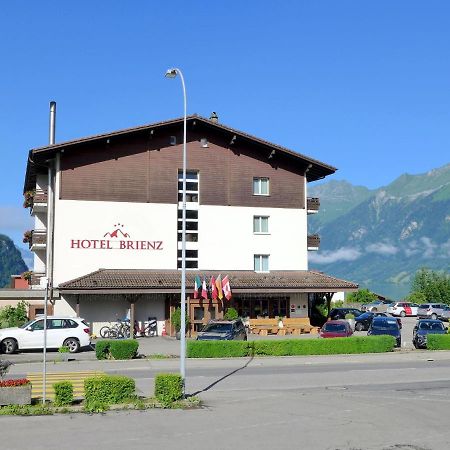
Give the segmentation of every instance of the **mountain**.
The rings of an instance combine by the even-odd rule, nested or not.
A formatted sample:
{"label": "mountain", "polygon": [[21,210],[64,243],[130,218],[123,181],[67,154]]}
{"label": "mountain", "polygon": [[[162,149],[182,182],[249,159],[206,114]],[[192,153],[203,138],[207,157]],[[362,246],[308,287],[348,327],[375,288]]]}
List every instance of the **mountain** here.
{"label": "mountain", "polygon": [[[366,287],[377,293],[399,300],[409,292],[411,280],[418,269],[424,266],[433,270],[450,272],[450,164],[420,175],[404,174],[387,186],[372,191],[359,187],[355,187],[345,181],[335,181],[310,188],[308,195],[320,197],[321,207],[317,216],[312,216],[309,222],[309,233],[318,232],[321,237],[320,251],[309,254],[309,266],[333,275],[359,283],[361,287]],[[343,199],[341,193],[347,193],[348,197]],[[324,201],[320,196],[320,192],[325,193]]]}
{"label": "mountain", "polygon": [[15,246],[12,240],[7,236],[0,234],[0,287],[8,287],[10,284],[10,276],[16,274],[20,274],[28,270],[19,250]]}

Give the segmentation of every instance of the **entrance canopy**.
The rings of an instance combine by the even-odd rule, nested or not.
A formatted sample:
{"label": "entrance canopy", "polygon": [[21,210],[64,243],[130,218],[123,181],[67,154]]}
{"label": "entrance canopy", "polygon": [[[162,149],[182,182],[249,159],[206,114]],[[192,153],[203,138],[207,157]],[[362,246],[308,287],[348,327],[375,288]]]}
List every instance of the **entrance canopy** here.
{"label": "entrance canopy", "polygon": [[[231,289],[233,294],[246,293],[263,293],[267,294],[296,293],[320,293],[349,292],[358,290],[358,284],[326,275],[316,271],[272,271],[268,273],[259,273],[252,271],[192,271],[188,270],[186,276],[186,288],[188,296],[194,289],[194,279],[197,275],[208,284],[212,276],[216,277],[228,275]],[[181,272],[177,270],[150,270],[128,269],[99,269],[99,270],[69,281],[60,284],[57,289],[62,294],[81,294],[94,293],[101,294],[122,293],[127,294],[152,293],[181,293]]]}

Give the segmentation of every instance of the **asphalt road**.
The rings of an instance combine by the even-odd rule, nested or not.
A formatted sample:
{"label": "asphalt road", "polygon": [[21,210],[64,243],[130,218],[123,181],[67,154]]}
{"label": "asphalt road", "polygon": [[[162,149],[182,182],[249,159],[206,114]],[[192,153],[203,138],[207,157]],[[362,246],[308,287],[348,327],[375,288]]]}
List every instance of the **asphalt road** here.
{"label": "asphalt road", "polygon": [[[197,410],[156,410],[141,412],[110,412],[104,415],[75,414],[46,417],[0,417],[2,448],[13,450],[26,448],[31,442],[33,449],[70,449],[81,448],[114,449],[149,447],[168,449],[245,449],[384,449],[446,450],[450,448],[450,431],[447,418],[450,405],[450,352],[411,351],[377,355],[347,355],[217,360],[187,360],[187,393],[199,395],[205,406]],[[178,370],[178,360],[140,360],[129,362],[99,362],[81,361],[58,365],[68,370],[101,369],[109,373],[122,373],[135,377],[138,388],[145,394],[152,393],[154,373]],[[17,374],[37,369],[39,364],[18,364],[11,369]]]}

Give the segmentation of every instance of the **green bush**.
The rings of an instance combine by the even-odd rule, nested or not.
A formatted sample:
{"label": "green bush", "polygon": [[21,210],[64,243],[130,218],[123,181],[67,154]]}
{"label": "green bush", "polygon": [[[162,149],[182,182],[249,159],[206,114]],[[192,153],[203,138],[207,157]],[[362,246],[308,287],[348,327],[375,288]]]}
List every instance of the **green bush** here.
{"label": "green bush", "polygon": [[339,338],[327,339],[289,339],[273,341],[268,341],[264,340],[251,342],[239,341],[194,341],[188,342],[187,351],[187,356],[191,358],[208,358],[231,357],[240,357],[253,355],[264,356],[288,356],[311,355],[346,354],[371,353],[378,353],[392,351],[395,344],[395,338],[391,336],[367,336],[362,337]]}
{"label": "green bush", "polygon": [[210,358],[233,357],[240,357],[247,356],[252,353],[249,349],[250,344],[246,341],[228,341],[225,340],[221,341],[187,341],[187,356],[191,358]]}
{"label": "green bush", "polygon": [[74,397],[73,394],[73,386],[72,382],[68,381],[62,381],[53,384],[55,395],[55,400],[54,402],[56,406],[63,406],[72,405]]}
{"label": "green bush", "polygon": [[98,360],[108,359],[110,356],[109,350],[110,340],[104,340],[96,342],[95,346],[96,356]]}
{"label": "green bush", "polygon": [[0,308],[0,328],[15,327],[21,326],[23,324],[28,321],[27,313],[27,309],[29,304],[25,301],[21,299],[15,307],[8,305],[4,307]]}
{"label": "green bush", "polygon": [[113,359],[130,359],[134,358],[137,354],[137,352],[139,345],[138,341],[131,339],[127,339],[125,340],[117,340],[111,341],[109,349],[111,355]]}
{"label": "green bush", "polygon": [[224,315],[224,319],[227,320],[234,320],[238,318],[239,317],[238,313],[236,309],[232,307],[229,307]]}
{"label": "green bush", "polygon": [[100,341],[96,343],[96,356],[98,360],[105,359],[114,359],[118,360],[131,359],[136,356],[139,344],[136,340],[132,339],[126,339],[122,340],[106,340]]}
{"label": "green bush", "polygon": [[[171,318],[171,322],[177,333],[181,330],[181,309],[182,308],[178,307],[172,312]],[[188,330],[190,322],[190,320],[187,314],[185,316],[185,330]]]}
{"label": "green bush", "polygon": [[180,374],[168,374],[161,373],[163,374],[157,374],[155,378],[155,396],[162,405],[167,406],[183,397],[183,380]]}
{"label": "green bush", "polygon": [[348,313],[345,315],[345,319],[351,319],[349,320],[354,319],[355,319],[355,318],[354,314],[350,313]]}
{"label": "green bush", "polygon": [[427,337],[427,348],[430,350],[450,350],[450,335],[448,334],[439,335],[437,334],[428,334]]}
{"label": "green bush", "polygon": [[102,375],[84,379],[84,385],[86,409],[92,411],[101,409],[105,409],[107,405],[120,403],[127,399],[132,398],[135,394],[135,380],[129,377],[117,375]]}

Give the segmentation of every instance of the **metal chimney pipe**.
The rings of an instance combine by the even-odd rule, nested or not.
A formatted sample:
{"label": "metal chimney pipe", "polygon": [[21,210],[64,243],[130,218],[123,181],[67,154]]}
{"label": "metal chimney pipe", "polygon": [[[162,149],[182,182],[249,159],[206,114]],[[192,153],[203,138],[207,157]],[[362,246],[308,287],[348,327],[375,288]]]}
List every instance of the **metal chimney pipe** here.
{"label": "metal chimney pipe", "polygon": [[49,144],[51,145],[55,144],[55,138],[56,118],[56,102],[51,100],[50,105],[50,110],[49,131]]}

